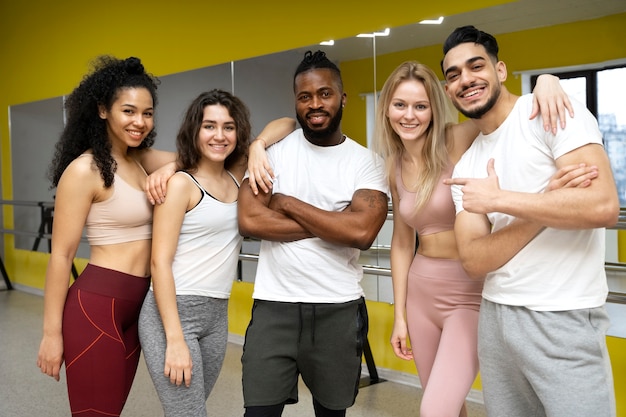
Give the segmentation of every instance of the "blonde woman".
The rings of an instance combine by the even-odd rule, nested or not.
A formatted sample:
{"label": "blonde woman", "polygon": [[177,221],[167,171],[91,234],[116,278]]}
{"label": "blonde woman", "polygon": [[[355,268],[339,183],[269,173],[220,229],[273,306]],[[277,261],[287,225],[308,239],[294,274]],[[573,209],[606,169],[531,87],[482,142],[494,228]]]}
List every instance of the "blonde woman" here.
{"label": "blonde woman", "polygon": [[[402,359],[415,361],[424,393],[421,403],[420,416],[466,416],[465,399],[478,372],[477,343],[477,326],[483,281],[471,279],[461,267],[454,234],[455,210],[449,186],[443,184],[443,179],[451,177],[453,167],[478,134],[478,130],[470,121],[455,125],[446,124],[446,97],[439,80],[430,68],[416,62],[405,62],[395,69],[386,82],[381,92],[376,118],[377,130],[375,137],[377,150],[385,158],[392,197],[394,220],[391,247],[391,263],[394,297],[395,318],[391,341],[395,354]],[[550,102],[542,102],[541,110],[552,114],[552,121],[556,124],[556,113],[570,107],[556,77],[541,76],[539,89]],[[583,167],[571,167],[556,174],[551,187],[586,185],[595,174],[594,170]]]}

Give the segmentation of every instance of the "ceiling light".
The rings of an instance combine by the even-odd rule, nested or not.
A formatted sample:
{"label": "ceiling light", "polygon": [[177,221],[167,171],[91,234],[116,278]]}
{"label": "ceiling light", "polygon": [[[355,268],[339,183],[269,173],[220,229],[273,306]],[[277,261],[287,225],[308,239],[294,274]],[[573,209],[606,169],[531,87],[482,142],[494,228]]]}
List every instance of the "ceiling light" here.
{"label": "ceiling light", "polygon": [[382,36],[388,36],[390,32],[390,30],[391,29],[387,28],[382,32],[364,33],[362,33],[357,35],[356,37],[363,37],[372,38]]}
{"label": "ceiling light", "polygon": [[420,21],[419,24],[434,24],[438,25],[442,23],[445,17],[441,16],[437,19],[428,19]]}
{"label": "ceiling light", "polygon": [[334,45],[334,40],[330,40],[326,41],[320,42],[320,45],[330,46]]}

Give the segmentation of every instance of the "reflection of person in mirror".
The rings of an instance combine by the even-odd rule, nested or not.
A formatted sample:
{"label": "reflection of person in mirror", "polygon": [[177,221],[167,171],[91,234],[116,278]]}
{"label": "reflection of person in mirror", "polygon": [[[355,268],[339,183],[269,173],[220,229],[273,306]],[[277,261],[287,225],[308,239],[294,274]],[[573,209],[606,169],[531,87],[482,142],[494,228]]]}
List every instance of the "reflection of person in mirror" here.
{"label": "reflection of person in mirror", "polygon": [[[507,77],[506,65],[498,59],[498,46],[494,37],[471,26],[455,29],[445,42],[442,66],[448,95],[456,107],[476,124],[481,133],[456,166],[450,183],[457,212],[455,228],[459,254],[468,275],[477,278],[485,277],[479,324],[478,347],[482,383],[487,414],[495,416],[615,416],[615,403],[610,362],[605,339],[609,321],[604,306],[608,290],[604,267],[606,227],[616,224],[619,208],[615,185],[596,120],[583,105],[571,99],[577,117],[567,120],[568,127],[551,134],[544,131],[541,120],[527,120],[533,97],[512,95],[503,84]],[[580,165],[594,168],[596,175],[592,182],[581,187],[551,187],[550,178],[561,168]]]}
{"label": "reflection of person in mirror", "polygon": [[355,401],[360,377],[362,349],[367,337],[368,322],[363,290],[360,285],[363,270],[358,263],[359,251],[370,247],[386,218],[388,197],[382,161],[370,151],[344,135],[341,130],[342,109],[346,100],[339,69],[320,51],[313,53],[309,51],[296,70],[294,80],[297,119],[302,127],[267,150],[275,175],[271,192],[260,192],[256,195],[246,186],[240,187],[239,224],[241,234],[262,239],[253,297],[252,319],[247,329],[243,357],[243,387],[246,416],[281,416],[285,404],[297,403],[299,374],[312,393],[315,416],[342,416]]}
{"label": "reflection of person in mirror", "polygon": [[[391,267],[394,295],[394,324],[391,341],[395,354],[402,359],[415,361],[423,391],[419,415],[467,416],[465,399],[478,372],[478,360],[476,351],[478,314],[483,281],[471,279],[463,269],[456,246],[454,231],[455,210],[449,188],[441,180],[450,177],[454,166],[478,134],[478,130],[470,120],[457,125],[446,124],[446,97],[438,79],[432,70],[420,63],[409,61],[398,66],[388,78],[382,89],[376,116],[375,146],[386,162],[394,212],[393,233],[391,245]],[[555,109],[566,96],[560,88],[558,77],[541,75],[536,92],[540,98],[552,99]],[[586,169],[579,169],[579,175],[587,174]],[[550,107],[544,102],[541,111]],[[419,239],[416,252],[416,232]]]}
{"label": "reflection of person in mirror", "polygon": [[[237,224],[237,200],[239,185],[243,177],[251,129],[248,109],[242,101],[225,91],[213,90],[199,95],[188,108],[176,139],[179,171],[168,180],[166,201],[154,208],[152,258],[152,291],[148,291],[139,319],[139,333],[146,363],[166,416],[206,416],[206,401],[217,379],[225,355],[228,330],[227,316],[228,302],[233,281],[236,277],[241,238]],[[287,135],[293,128],[293,120],[280,136]]]}
{"label": "reflection of person in mirror", "polygon": [[[57,187],[55,203],[51,253],[45,283],[43,333],[37,363],[42,372],[59,380],[60,366],[65,362],[69,398],[72,414],[83,416],[120,415],[134,378],[140,354],[137,324],[140,308],[149,285],[152,208],[144,192],[146,172],[173,160],[171,153],[150,150],[155,138],[154,126],[157,80],[147,73],[138,58],[120,60],[110,57],[102,57],[94,63],[95,68],[68,97],[65,103],[67,123],[58,143],[50,171],[53,186]],[[84,226],[91,251],[89,263],[68,291],[69,279],[74,257],[81,239]],[[143,150],[139,152],[130,152],[134,148]]]}

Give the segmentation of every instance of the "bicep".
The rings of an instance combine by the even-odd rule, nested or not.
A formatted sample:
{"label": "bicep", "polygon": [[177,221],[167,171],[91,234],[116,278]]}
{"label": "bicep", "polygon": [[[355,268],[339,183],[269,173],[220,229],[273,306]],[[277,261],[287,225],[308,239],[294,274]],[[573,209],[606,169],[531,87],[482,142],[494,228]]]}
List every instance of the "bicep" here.
{"label": "bicep", "polygon": [[[598,177],[593,180],[587,191],[601,192],[605,193],[604,197],[608,197],[615,193],[615,184],[609,160],[604,148],[599,144],[592,143],[582,146],[567,153],[559,157],[556,161],[557,170],[568,165],[576,165],[584,162],[588,167],[595,166],[598,168]],[[583,191],[587,189],[582,188]]]}
{"label": "bicep", "polygon": [[491,226],[486,215],[471,213],[466,211],[462,211],[457,214],[455,222],[454,230],[458,248],[461,254],[471,245],[473,241],[490,234]]}
{"label": "bicep", "polygon": [[168,187],[168,197],[163,204],[158,205],[154,207],[153,220],[152,259],[155,264],[162,261],[172,263],[175,254],[182,225],[185,214],[189,207],[190,196],[193,191],[200,193],[200,190],[193,184],[185,178],[175,174],[170,180]]}
{"label": "bicep", "polygon": [[400,216],[399,209],[400,200],[397,193],[397,189],[395,184],[391,184],[391,188],[393,216],[392,250],[394,246],[404,248],[408,246],[414,249],[416,236],[416,233],[412,226],[408,225]]}
{"label": "bicep", "polygon": [[249,184],[249,179],[247,178],[243,180],[243,181],[239,189],[238,200],[238,222],[240,229],[240,231],[244,236],[250,232],[249,227],[254,225],[254,220],[257,216],[261,216],[264,210],[269,210],[269,204],[271,197],[271,190],[268,194],[260,190],[257,195],[254,194]]}
{"label": "bicep", "polygon": [[386,194],[377,190],[365,189],[361,189],[354,192],[350,205],[350,211],[354,213],[359,213],[375,219],[380,219],[384,220],[388,211],[388,199]]}
{"label": "bicep", "polygon": [[240,216],[247,216],[254,215],[256,211],[262,208],[268,208],[271,197],[271,192],[267,193],[260,191],[256,196],[253,192],[249,184],[249,179],[247,178],[243,180],[239,189],[238,200],[238,212]]}
{"label": "bicep", "polygon": [[58,185],[55,199],[54,218],[51,244],[53,252],[62,255],[70,257],[74,256],[81,240],[84,227],[86,223],[87,217],[94,199],[94,191],[90,185],[92,182],[99,185],[99,178],[94,181],[89,180],[85,181],[83,176],[78,176],[71,172],[65,172],[61,178]]}

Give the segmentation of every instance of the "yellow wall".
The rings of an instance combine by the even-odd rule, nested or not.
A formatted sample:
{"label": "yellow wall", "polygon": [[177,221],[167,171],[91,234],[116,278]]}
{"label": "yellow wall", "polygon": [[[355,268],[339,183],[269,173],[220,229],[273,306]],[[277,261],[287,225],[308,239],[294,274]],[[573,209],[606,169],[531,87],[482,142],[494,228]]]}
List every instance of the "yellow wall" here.
{"label": "yellow wall", "polygon": [[[138,55],[155,75],[163,75],[284,50],[333,38],[338,39],[356,34],[409,23],[425,18],[478,8],[463,0],[447,1],[442,14],[440,2],[422,2],[417,8],[414,1],[397,0],[392,7],[380,7],[379,2],[348,1],[336,2],[321,16],[310,16],[309,4],[287,0],[274,2],[270,11],[260,11],[239,1],[236,12],[230,10],[229,2],[178,2],[175,8],[160,8],[158,2],[124,2],[112,0],[104,4],[74,0],[55,2],[35,0],[28,2],[1,2],[0,11],[0,119],[2,199],[12,199],[12,186],[8,113],[8,106],[66,94],[76,85],[87,68],[87,63],[98,54],[109,53],[119,56]],[[501,58],[508,63],[509,72],[596,62],[626,57],[626,45],[623,41],[626,13],[606,18],[497,36],[502,50]],[[371,92],[371,60],[342,63],[345,86],[350,98],[342,126],[353,137],[365,138],[365,103],[358,98],[360,93]],[[395,358],[388,343],[393,317],[391,305],[368,301],[370,316],[370,342],[378,366],[408,373],[416,373],[412,364]],[[12,280],[18,284],[41,289],[48,255],[14,249],[13,237],[5,235],[5,263]],[[386,77],[397,64],[406,59],[417,59],[438,70],[441,56],[440,45],[379,57],[377,84],[380,89]],[[243,336],[249,318],[252,284],[235,283],[231,300],[229,331]],[[626,416],[626,340],[608,337],[608,341],[614,370],[619,416]],[[12,212],[6,207],[3,212],[5,228],[13,228]],[[511,91],[520,93],[519,81],[511,76],[506,84]],[[626,239],[622,233],[620,237],[620,260],[626,261]],[[357,8],[361,14],[368,6],[375,10],[369,17],[352,18]],[[485,6],[506,2],[485,0],[478,3]]]}
{"label": "yellow wall", "polygon": [[[0,1],[0,158],[2,200],[12,200],[12,167],[8,112],[10,106],[59,96],[70,93],[88,69],[89,62],[99,54],[112,54],[120,57],[139,56],[149,71],[160,76],[315,44],[324,40],[346,38],[362,32],[372,32],[389,27],[413,23],[422,19],[465,12],[504,3],[512,0],[481,0],[471,3],[464,0],[451,0],[441,3],[429,2],[416,7],[413,0],[397,0],[392,8],[381,8],[378,1],[365,0],[343,0],[324,7],[318,13],[310,3],[279,0],[264,2],[241,0],[236,3],[198,0],[164,1],[133,1],[109,0],[105,4],[80,0]],[[42,289],[46,258],[14,249],[13,235],[3,235],[5,250],[5,263],[9,274],[16,283]],[[13,207],[2,206],[3,228],[13,229]],[[357,9],[360,17],[354,19]]]}

